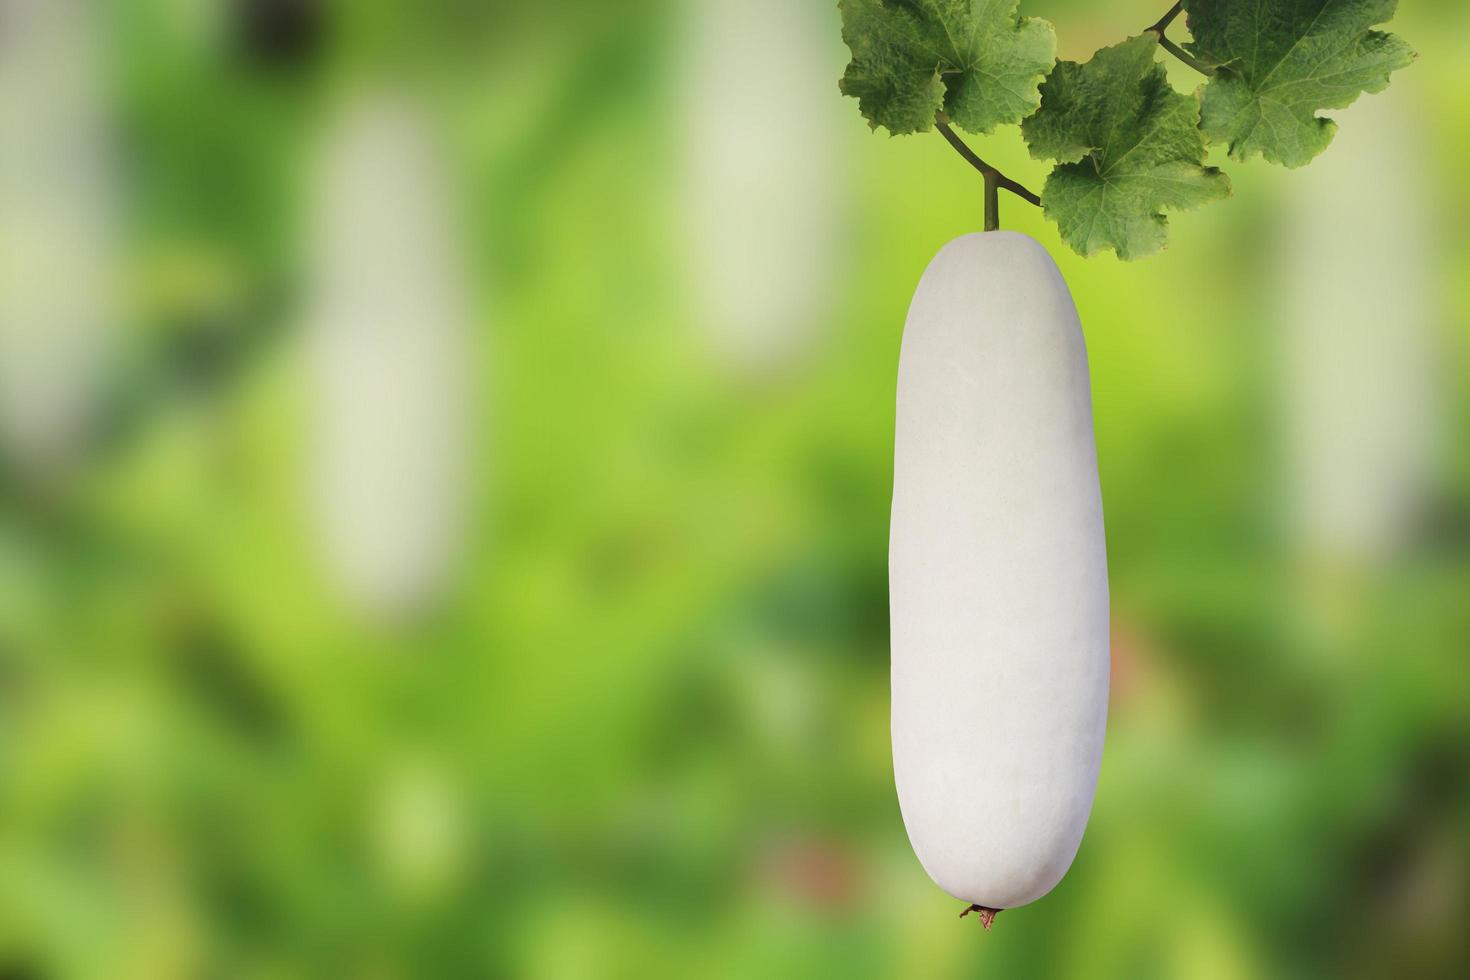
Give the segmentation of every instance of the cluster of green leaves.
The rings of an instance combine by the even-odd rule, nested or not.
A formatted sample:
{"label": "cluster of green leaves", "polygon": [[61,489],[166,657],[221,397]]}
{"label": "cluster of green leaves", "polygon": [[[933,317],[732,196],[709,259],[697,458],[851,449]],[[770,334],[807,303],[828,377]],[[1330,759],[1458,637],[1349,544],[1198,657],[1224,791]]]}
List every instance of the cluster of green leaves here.
{"label": "cluster of green leaves", "polygon": [[841,91],[856,98],[870,125],[895,135],[928,131],[940,111],[966,131],[985,135],[1000,125],[1020,124],[1033,158],[1056,161],[1040,198],[1066,243],[1085,256],[1110,248],[1125,260],[1150,255],[1165,246],[1168,211],[1183,211],[1231,195],[1229,180],[1218,168],[1205,165],[1211,143],[1227,144],[1230,158],[1243,161],[1259,154],[1269,161],[1296,168],[1310,161],[1330,143],[1336,124],[1317,112],[1347,106],[1362,93],[1383,90],[1392,72],[1411,63],[1415,55],[1399,37],[1371,29],[1392,18],[1398,0],[1278,0],[1265,4],[1232,3],[1227,0],[1183,0],[1190,40],[1183,47],[1209,75],[1195,93],[1176,92],[1156,57],[1160,35],[1149,31],[1097,52],[1088,62],[1054,61],[1054,34],[1047,22],[1019,16],[1016,0],[841,0],[844,39],[854,55],[841,81]]}

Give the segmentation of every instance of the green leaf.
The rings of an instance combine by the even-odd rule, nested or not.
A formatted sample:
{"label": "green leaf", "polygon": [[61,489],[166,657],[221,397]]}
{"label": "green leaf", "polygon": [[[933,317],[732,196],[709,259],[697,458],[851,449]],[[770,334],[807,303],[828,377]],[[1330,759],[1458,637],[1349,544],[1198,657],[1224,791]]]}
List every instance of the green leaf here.
{"label": "green leaf", "polygon": [[1264,3],[1235,0],[1187,0],[1188,25],[1194,40],[1185,46],[1196,56],[1219,68],[1204,88],[1201,128],[1212,141],[1228,141],[1230,156],[1243,160],[1259,152],[1269,161],[1295,168],[1308,162],[1329,145],[1337,125],[1332,120],[1315,116],[1318,110],[1346,107],[1362,93],[1385,89],[1392,71],[1407,66],[1416,56],[1400,37],[1368,29],[1392,18],[1397,0],[1273,0]]}
{"label": "green leaf", "polygon": [[1228,178],[1216,168],[1204,167],[1205,142],[1198,129],[1199,105],[1197,98],[1180,94],[1169,86],[1164,68],[1155,61],[1156,39],[1147,34],[1098,51],[1088,63],[1060,62],[1041,88],[1042,105],[1022,126],[1033,157],[1058,160],[1041,195],[1046,214],[1057,223],[1063,239],[1083,256],[1111,247],[1123,260],[1144,257],[1164,247],[1168,222],[1161,210],[1186,210],[1231,195]]}
{"label": "green leaf", "polygon": [[936,113],[942,108],[957,126],[982,135],[998,125],[1016,123],[1034,111],[1039,103],[1038,85],[1054,63],[1055,37],[1051,25],[1042,19],[1019,17],[1016,0],[840,0],[844,38],[853,56],[840,83],[842,93],[858,98],[861,111],[874,129],[882,125],[893,135],[926,131],[932,127]]}

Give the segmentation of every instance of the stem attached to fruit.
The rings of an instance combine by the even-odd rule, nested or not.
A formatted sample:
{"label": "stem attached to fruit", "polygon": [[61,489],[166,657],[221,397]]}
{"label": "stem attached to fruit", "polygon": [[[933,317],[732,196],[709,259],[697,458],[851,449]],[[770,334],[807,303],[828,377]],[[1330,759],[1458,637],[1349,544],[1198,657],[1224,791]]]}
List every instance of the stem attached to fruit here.
{"label": "stem attached to fruit", "polygon": [[984,183],[984,231],[994,231],[999,229],[999,213],[998,194],[999,184],[998,175],[993,171],[988,171],[983,173]]}
{"label": "stem attached to fruit", "polygon": [[1207,76],[1215,75],[1214,68],[1202,63],[1166,37],[1165,33],[1168,27],[1183,9],[1183,0],[1178,0],[1157,22],[1146,29],[1144,33],[1153,33],[1161,47],[1190,67]]}
{"label": "stem attached to fruit", "polygon": [[949,125],[947,118],[942,112],[936,115],[936,125],[941,134],[961,156],[981,173],[985,181],[985,231],[998,230],[998,190],[1004,188],[1031,204],[1041,206],[1040,198],[1021,184],[1007,177],[994,167],[986,163],[967,145],[960,138]]}

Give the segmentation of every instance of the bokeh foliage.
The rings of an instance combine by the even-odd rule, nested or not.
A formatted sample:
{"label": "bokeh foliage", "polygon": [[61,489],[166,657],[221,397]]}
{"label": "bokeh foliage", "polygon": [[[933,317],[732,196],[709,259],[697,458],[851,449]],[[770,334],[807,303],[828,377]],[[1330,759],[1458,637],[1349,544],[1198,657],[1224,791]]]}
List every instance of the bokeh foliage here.
{"label": "bokeh foliage", "polygon": [[[242,976],[1459,977],[1470,963],[1470,530],[1470,302],[1466,188],[1454,164],[1470,147],[1470,107],[1458,67],[1470,51],[1470,11],[1450,0],[1407,5],[1398,18],[1422,54],[1404,101],[1424,123],[1423,156],[1402,179],[1432,185],[1445,440],[1413,525],[1388,557],[1367,562],[1303,549],[1283,521],[1272,268],[1279,205],[1314,173],[1238,167],[1236,207],[1201,211],[1150,264],[1073,257],[1039,213],[1007,200],[1002,220],[1048,246],[1073,287],[1089,341],[1114,603],[1114,697],[1097,807],[1075,867],[1051,897],[1001,916],[988,936],[928,881],[908,850],[892,789],[887,739],[886,538],[895,368],[904,309],[925,263],[945,240],[979,226],[979,182],[938,139],[872,137],[835,89],[844,59],[830,11],[831,111],[843,119],[844,242],[837,289],[802,355],[759,379],[729,372],[702,342],[677,213],[679,4],[338,3],[320,43],[291,40],[280,58],[244,49],[219,6],[124,0],[109,33],[129,197],[126,301],[96,442],[66,479],[36,480],[12,464],[0,476],[0,970],[20,976]],[[302,157],[335,92],[366,74],[394,78],[427,94],[449,138],[480,292],[478,501],[461,574],[433,613],[408,625],[367,622],[340,602],[322,572],[301,500],[303,374],[295,311]],[[1077,58],[1162,11],[1055,1],[1022,5],[1066,25],[1060,56]],[[1044,168],[1000,136],[985,156],[1035,187]]]}

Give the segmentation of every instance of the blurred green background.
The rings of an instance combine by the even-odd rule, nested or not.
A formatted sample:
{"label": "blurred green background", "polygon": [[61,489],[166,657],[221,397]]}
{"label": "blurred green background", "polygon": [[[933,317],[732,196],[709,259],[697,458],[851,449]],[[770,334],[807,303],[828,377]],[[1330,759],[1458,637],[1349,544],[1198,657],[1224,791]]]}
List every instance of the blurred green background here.
{"label": "blurred green background", "polygon": [[[1470,84],[1470,8],[1458,0],[1408,2],[1393,25],[1421,54],[1387,92],[1346,109],[1335,145],[1303,171],[1225,161],[1237,199],[1173,219],[1170,249],[1138,264],[1073,256],[1038,211],[1006,198],[1001,223],[1039,238],[1070,283],[1088,339],[1113,597],[1113,695],[1097,804],[1075,866],[1053,894],[982,931],[912,858],[894,797],[888,745],[886,559],[895,371],[905,309],[924,266],[944,242],[981,224],[980,180],[938,137],[873,135],[835,85],[846,59],[834,3],[712,0],[354,3],[13,0],[0,9],[0,387],[5,439],[0,465],[0,975],[19,977],[1461,977],[1470,974],[1470,383]],[[1074,60],[1153,22],[1166,4],[1034,1]],[[355,283],[401,312],[410,349],[353,339]],[[1046,174],[1012,129],[971,143],[1038,190]]]}

